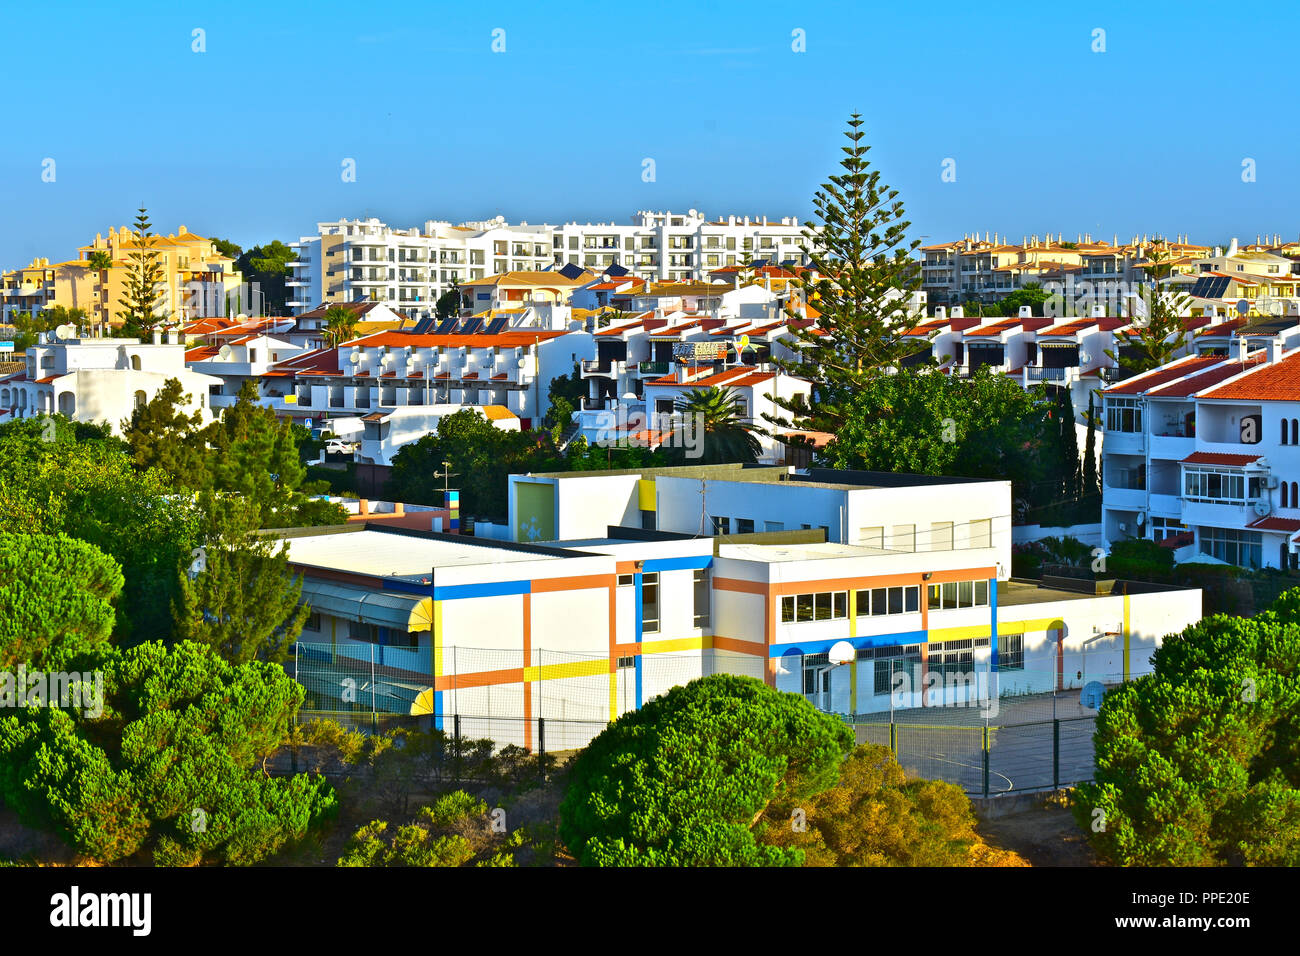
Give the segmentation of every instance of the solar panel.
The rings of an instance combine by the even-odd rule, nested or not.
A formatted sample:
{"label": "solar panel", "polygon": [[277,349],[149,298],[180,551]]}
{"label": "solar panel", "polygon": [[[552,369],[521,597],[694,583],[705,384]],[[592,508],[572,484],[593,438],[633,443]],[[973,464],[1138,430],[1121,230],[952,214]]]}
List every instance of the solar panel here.
{"label": "solar panel", "polygon": [[436,317],[428,316],[417,322],[413,329],[414,334],[427,334],[433,331],[437,321]]}
{"label": "solar panel", "polygon": [[458,317],[451,317],[443,320],[436,329],[436,334],[451,334],[457,324],[460,321]]}
{"label": "solar panel", "polygon": [[485,330],[485,334],[496,334],[502,331],[508,325],[509,317],[504,315],[494,318]]}
{"label": "solar panel", "polygon": [[481,316],[476,316],[468,318],[461,328],[459,334],[470,334],[479,330],[482,326],[484,321]]}

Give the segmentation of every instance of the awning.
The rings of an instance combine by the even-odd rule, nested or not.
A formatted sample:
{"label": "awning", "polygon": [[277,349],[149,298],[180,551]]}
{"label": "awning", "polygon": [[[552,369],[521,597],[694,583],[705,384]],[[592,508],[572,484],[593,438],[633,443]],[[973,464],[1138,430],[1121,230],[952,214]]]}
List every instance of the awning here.
{"label": "awning", "polygon": [[303,578],[302,599],[314,609],[344,619],[367,622],[408,631],[432,630],[433,621],[432,598],[404,593],[372,590],[326,581]]}

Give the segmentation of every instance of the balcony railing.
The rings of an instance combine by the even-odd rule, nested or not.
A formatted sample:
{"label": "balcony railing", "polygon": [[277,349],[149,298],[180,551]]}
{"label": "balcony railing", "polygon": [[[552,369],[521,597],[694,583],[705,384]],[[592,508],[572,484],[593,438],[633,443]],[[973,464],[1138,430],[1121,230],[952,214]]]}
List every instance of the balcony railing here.
{"label": "balcony railing", "polygon": [[671,363],[666,361],[644,361],[639,363],[638,368],[639,372],[645,374],[666,374],[669,372]]}
{"label": "balcony railing", "polygon": [[593,360],[582,360],[581,364],[581,368],[584,373],[595,374],[610,374],[612,367],[612,360],[606,360],[597,359]]}
{"label": "balcony railing", "polygon": [[1066,369],[1035,366],[1028,366],[1025,370],[1030,381],[1064,381],[1066,377]]}

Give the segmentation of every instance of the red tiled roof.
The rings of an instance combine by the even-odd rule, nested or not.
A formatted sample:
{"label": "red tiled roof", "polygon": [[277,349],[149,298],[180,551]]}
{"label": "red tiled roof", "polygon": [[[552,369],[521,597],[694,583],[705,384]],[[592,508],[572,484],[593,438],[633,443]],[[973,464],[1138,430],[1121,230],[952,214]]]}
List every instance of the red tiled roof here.
{"label": "red tiled roof", "polygon": [[530,345],[540,341],[546,341],[567,334],[566,330],[551,331],[547,330],[526,331],[516,330],[504,331],[493,334],[481,333],[461,334],[415,333],[392,330],[370,334],[351,341],[351,347],[373,347],[378,345],[420,347],[516,347]]}
{"label": "red tiled roof", "polygon": [[1139,394],[1187,375],[1207,369],[1211,366],[1223,361],[1223,356],[1197,356],[1184,358],[1172,363],[1125,380],[1104,390],[1104,394],[1111,395]]}
{"label": "red tiled roof", "polygon": [[1253,529],[1288,532],[1292,533],[1300,530],[1300,519],[1293,519],[1274,516],[1269,516],[1258,520],[1246,526]]}
{"label": "red tiled roof", "polygon": [[[677,381],[675,376],[671,375],[645,382],[645,386],[678,387],[705,387],[716,386],[743,387],[752,386],[775,378],[775,372],[763,372],[751,367],[740,366],[681,382]],[[703,367],[694,367],[691,372],[699,370]]]}
{"label": "red tiled roof", "polygon": [[1238,361],[1224,359],[1222,365],[1201,373],[1176,380],[1169,384],[1148,390],[1148,394],[1157,397],[1187,397],[1212,387],[1265,361],[1265,356],[1260,352],[1249,357],[1245,363]]}
{"label": "red tiled roof", "polygon": [[1235,466],[1243,466],[1257,460],[1262,456],[1204,452],[1196,452],[1181,460],[1181,464],[1201,464]]}
{"label": "red tiled roof", "polygon": [[1240,377],[1208,391],[1201,397],[1217,399],[1241,399],[1253,401],[1300,401],[1300,351],[1274,362],[1262,365]]}

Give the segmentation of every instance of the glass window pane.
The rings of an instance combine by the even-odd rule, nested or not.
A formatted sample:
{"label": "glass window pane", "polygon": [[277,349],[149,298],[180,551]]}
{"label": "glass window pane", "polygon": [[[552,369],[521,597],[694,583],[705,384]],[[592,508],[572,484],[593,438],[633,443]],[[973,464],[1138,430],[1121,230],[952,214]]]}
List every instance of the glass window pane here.
{"label": "glass window pane", "polygon": [[881,588],[872,590],[872,615],[883,615],[887,613],[886,600],[886,589]]}
{"label": "glass window pane", "polygon": [[919,586],[912,586],[905,588],[905,611],[909,613],[918,611],[919,599]]}
{"label": "glass window pane", "polygon": [[842,591],[833,593],[833,617],[836,619],[842,619],[847,617],[847,592]]}
{"label": "glass window pane", "polygon": [[940,609],[942,605],[941,602],[941,585],[929,585],[927,590],[928,592],[928,607],[931,609]]}
{"label": "glass window pane", "polygon": [[856,592],[855,601],[856,606],[855,611],[857,616],[866,616],[871,613],[870,598],[870,592],[866,590],[860,590]]}
{"label": "glass window pane", "polygon": [[974,593],[976,606],[985,606],[989,604],[988,581],[984,580],[975,581]]}
{"label": "glass window pane", "polygon": [[969,607],[973,606],[973,581],[964,581],[958,583],[958,603],[960,607]]}
{"label": "glass window pane", "polygon": [[813,594],[797,595],[796,601],[797,613],[797,621],[804,622],[813,620]]}
{"label": "glass window pane", "polygon": [[795,600],[794,596],[784,596],[782,599],[782,623],[790,623],[795,621]]}
{"label": "glass window pane", "polygon": [[888,589],[888,608],[890,614],[897,614],[903,612],[903,589],[900,585],[899,587],[892,587]]}
{"label": "glass window pane", "polygon": [[948,609],[953,608],[957,606],[956,598],[957,596],[957,589],[956,582],[950,582],[942,585],[942,590],[943,608]]}

